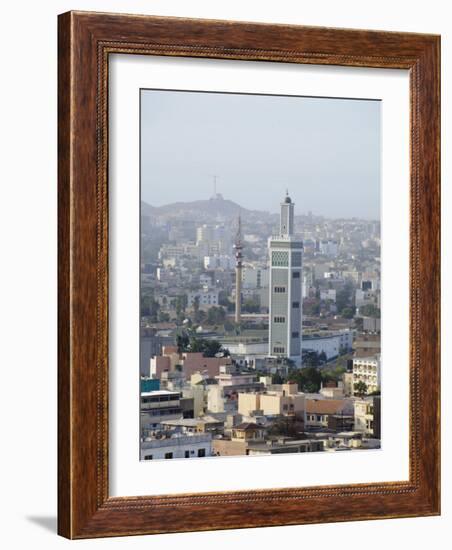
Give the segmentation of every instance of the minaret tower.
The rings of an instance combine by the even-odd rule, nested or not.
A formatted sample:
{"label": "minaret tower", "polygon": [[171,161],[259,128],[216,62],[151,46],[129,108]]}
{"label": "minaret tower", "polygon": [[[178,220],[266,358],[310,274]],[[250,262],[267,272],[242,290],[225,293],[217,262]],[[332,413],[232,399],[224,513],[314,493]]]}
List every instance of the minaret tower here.
{"label": "minaret tower", "polygon": [[268,243],[270,262],[269,302],[269,355],[273,357],[287,357],[293,360],[297,365],[301,365],[302,323],[302,290],[301,286],[302,274],[303,243],[294,233],[294,204],[287,192],[280,206],[280,221],[279,234],[270,238]]}
{"label": "minaret tower", "polygon": [[241,298],[242,276],[242,262],[243,258],[242,251],[243,249],[242,238],[241,217],[239,213],[238,222],[238,228],[237,232],[234,246],[236,263],[235,267],[236,277],[235,305],[235,321],[238,325],[241,321]]}

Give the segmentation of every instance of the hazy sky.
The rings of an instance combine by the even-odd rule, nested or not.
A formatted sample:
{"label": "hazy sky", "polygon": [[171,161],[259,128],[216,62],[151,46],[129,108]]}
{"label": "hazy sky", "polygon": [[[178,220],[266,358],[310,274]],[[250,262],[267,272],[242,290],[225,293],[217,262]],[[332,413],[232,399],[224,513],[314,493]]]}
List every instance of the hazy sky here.
{"label": "hazy sky", "polygon": [[217,175],[217,192],[246,208],[276,212],[287,187],[297,213],[311,212],[330,217],[356,217],[378,219],[380,205],[380,102],[376,101],[170,91],[143,90],[141,98],[141,126],[142,198],[151,205],[159,206],[173,202],[206,199],[213,195],[213,174]]}

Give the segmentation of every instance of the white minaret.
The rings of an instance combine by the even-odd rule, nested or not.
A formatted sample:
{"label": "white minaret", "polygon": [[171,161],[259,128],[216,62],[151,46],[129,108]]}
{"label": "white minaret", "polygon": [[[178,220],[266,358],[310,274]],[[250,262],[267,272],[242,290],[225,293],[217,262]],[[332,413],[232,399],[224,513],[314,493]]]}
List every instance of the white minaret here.
{"label": "white minaret", "polygon": [[270,269],[269,294],[269,355],[275,357],[290,357],[297,365],[301,365],[302,318],[302,266],[303,244],[294,234],[294,204],[287,193],[281,206],[279,235],[273,236],[268,241]]}
{"label": "white minaret", "polygon": [[238,228],[234,245],[236,262],[235,271],[236,275],[235,308],[235,321],[238,325],[241,321],[241,298],[242,276],[242,263],[243,257],[242,252],[243,248],[241,232],[241,217],[239,213],[238,222]]}

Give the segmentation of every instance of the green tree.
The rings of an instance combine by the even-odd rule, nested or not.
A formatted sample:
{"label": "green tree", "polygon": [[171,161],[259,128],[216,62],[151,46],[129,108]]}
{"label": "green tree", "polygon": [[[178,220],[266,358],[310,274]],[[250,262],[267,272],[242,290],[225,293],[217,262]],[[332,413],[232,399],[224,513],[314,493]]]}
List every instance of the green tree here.
{"label": "green tree", "polygon": [[170,317],[169,313],[161,311],[160,311],[158,315],[158,321],[162,323],[168,322],[170,321]]}
{"label": "green tree", "polygon": [[258,313],[260,310],[260,305],[258,301],[252,299],[248,299],[243,302],[242,307],[242,311],[248,313]]}
{"label": "green tree", "polygon": [[221,343],[216,340],[208,340],[200,338],[195,337],[190,341],[189,350],[191,352],[195,352],[202,353],[206,357],[215,357],[217,354],[222,353],[226,356],[229,356],[229,350],[222,347]]}
{"label": "green tree", "polygon": [[178,334],[176,337],[176,343],[178,351],[178,353],[187,352],[189,348],[190,342],[190,340],[188,334],[184,333],[182,334]]}
{"label": "green tree", "polygon": [[367,393],[368,388],[366,383],[362,381],[359,381],[354,384],[354,392],[356,396],[362,397],[366,395]]}
{"label": "green tree", "polygon": [[367,304],[365,305],[360,307],[359,311],[361,315],[368,317],[379,318],[380,318],[381,314],[381,313],[380,309],[373,304]]}
{"label": "green tree", "polygon": [[342,314],[342,310],[353,305],[352,296],[353,298],[354,285],[352,281],[347,281],[342,289],[337,292],[336,299],[336,305],[339,313]]}
{"label": "green tree", "polygon": [[207,323],[211,325],[215,325],[222,324],[224,321],[226,317],[226,312],[224,308],[220,306],[214,306],[210,308],[209,309],[207,315]]}
{"label": "green tree", "polygon": [[341,312],[341,316],[347,319],[352,319],[354,316],[354,309],[350,307],[344,307]]}
{"label": "green tree", "polygon": [[185,293],[184,295],[180,295],[176,297],[176,306],[175,304],[176,310],[176,314],[178,318],[182,318],[185,314],[187,303],[187,296]]}
{"label": "green tree", "polygon": [[298,384],[299,390],[309,393],[314,393],[319,391],[321,384],[322,380],[322,376],[320,371],[318,368],[309,366],[311,367],[303,367],[305,368],[291,370],[289,373],[288,379]]}
{"label": "green tree", "polygon": [[206,315],[205,311],[199,309],[194,311],[194,320],[196,324],[200,324],[204,322],[207,316]]}

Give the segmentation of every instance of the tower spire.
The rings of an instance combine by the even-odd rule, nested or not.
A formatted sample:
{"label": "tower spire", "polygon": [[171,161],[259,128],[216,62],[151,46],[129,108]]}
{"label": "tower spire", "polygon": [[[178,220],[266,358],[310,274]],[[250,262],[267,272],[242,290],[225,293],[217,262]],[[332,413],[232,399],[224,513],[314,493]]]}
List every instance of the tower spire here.
{"label": "tower spire", "polygon": [[241,296],[242,274],[242,264],[243,256],[242,252],[243,248],[242,237],[242,230],[241,215],[239,210],[238,221],[238,226],[234,246],[236,263],[235,267],[236,275],[236,282],[235,305],[235,321],[238,325],[241,321]]}

